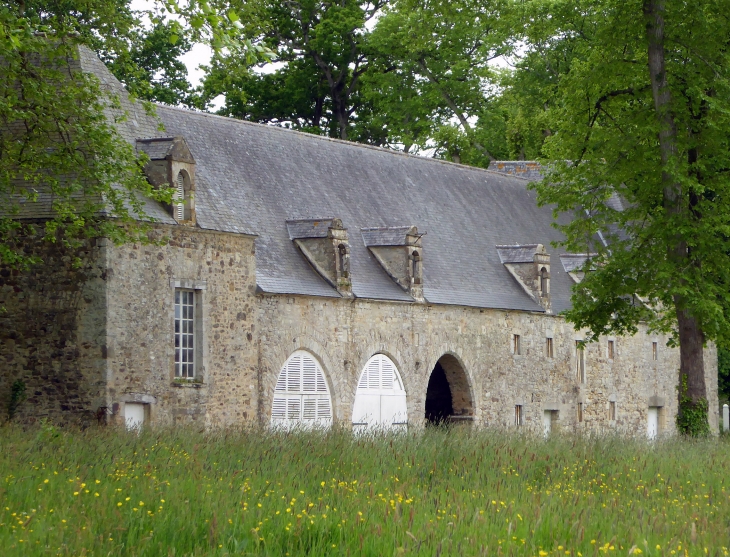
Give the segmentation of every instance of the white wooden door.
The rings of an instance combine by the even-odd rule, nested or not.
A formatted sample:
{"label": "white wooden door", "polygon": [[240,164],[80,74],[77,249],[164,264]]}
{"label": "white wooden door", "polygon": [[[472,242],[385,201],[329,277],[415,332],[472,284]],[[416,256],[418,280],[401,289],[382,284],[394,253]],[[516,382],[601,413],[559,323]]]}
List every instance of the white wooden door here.
{"label": "white wooden door", "polygon": [[304,351],[296,351],[290,357],[282,368],[278,377],[273,400],[271,422],[274,427],[289,429],[297,427],[330,427],[333,421],[331,396],[322,368],[312,355]]}
{"label": "white wooden door", "polygon": [[659,419],[658,421],[659,416],[658,407],[649,407],[648,412],[647,435],[649,439],[655,439],[658,433]]}
{"label": "white wooden door", "polygon": [[125,425],[128,430],[140,430],[145,420],[145,404],[135,403],[125,403]]}
{"label": "white wooden door", "polygon": [[382,354],[376,354],[366,363],[359,380],[353,410],[353,428],[356,432],[372,428],[378,428],[386,430],[405,430],[407,426],[407,413],[406,394],[395,364],[386,356]]}
{"label": "white wooden door", "polygon": [[543,417],[544,437],[548,437],[551,431],[552,421],[552,411],[547,410],[543,412]]}

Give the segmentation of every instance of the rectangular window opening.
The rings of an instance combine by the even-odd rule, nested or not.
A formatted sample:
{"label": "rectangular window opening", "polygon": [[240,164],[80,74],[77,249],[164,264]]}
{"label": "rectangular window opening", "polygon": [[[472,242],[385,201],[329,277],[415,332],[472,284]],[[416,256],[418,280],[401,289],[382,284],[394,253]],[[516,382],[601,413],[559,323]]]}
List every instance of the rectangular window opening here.
{"label": "rectangular window opening", "polygon": [[586,383],[585,364],[585,353],[584,349],[581,345],[581,341],[576,341],[575,345],[576,349],[576,378],[579,383]]}
{"label": "rectangular window opening", "polygon": [[613,360],[614,358],[614,340],[608,340],[607,352],[608,358],[608,359]]}
{"label": "rectangular window opening", "polygon": [[515,408],[515,425],[518,426],[522,426],[524,422],[524,418],[523,407],[522,405],[516,405]]}
{"label": "rectangular window opening", "polygon": [[515,355],[519,355],[521,354],[521,350],[520,335],[514,333],[513,338],[513,354]]}
{"label": "rectangular window opening", "polygon": [[583,402],[579,402],[577,408],[577,418],[579,423],[583,422],[584,416]]}
{"label": "rectangular window opening", "polygon": [[195,361],[196,357],[196,314],[195,291],[184,289],[175,289],[175,322],[174,326],[175,360],[175,379],[195,380],[196,371]]}
{"label": "rectangular window opening", "polygon": [[554,358],[553,338],[549,337],[550,338],[546,338],[546,357],[549,358]]}
{"label": "rectangular window opening", "polygon": [[611,421],[615,421],[616,419],[616,402],[614,401],[610,401],[609,404],[609,420]]}
{"label": "rectangular window opening", "polygon": [[658,360],[658,343],[656,342],[652,342],[652,358],[654,361]]}

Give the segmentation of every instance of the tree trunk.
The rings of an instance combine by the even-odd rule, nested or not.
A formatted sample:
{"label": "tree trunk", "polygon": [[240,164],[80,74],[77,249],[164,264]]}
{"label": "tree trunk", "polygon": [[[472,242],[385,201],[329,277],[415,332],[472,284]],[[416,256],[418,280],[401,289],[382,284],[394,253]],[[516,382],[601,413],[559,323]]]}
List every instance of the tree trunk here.
{"label": "tree trunk", "polygon": [[[660,126],[658,135],[662,164],[663,204],[668,214],[676,215],[688,212],[683,196],[681,184],[669,170],[671,161],[678,156],[676,123],[671,107],[671,94],[666,75],[664,40],[664,22],[665,0],[644,0],[643,9],[647,23],[648,57],[648,64],[656,116]],[[687,392],[679,392],[680,403],[683,397],[689,397],[693,406],[706,397],[706,388],[704,372],[703,350],[704,336],[698,320],[684,308],[685,302],[682,296],[676,295],[674,299],[678,323],[680,354],[680,386],[686,378]],[[668,246],[668,259],[680,268],[688,264],[689,255],[686,243],[679,235],[673,245]]]}

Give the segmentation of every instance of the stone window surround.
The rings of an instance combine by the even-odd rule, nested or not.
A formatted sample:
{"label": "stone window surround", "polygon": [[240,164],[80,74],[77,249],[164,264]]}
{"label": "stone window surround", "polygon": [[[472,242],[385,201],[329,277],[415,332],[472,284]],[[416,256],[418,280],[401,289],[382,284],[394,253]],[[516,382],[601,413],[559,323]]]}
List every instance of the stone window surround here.
{"label": "stone window surround", "polygon": [[206,330],[204,326],[206,313],[203,293],[207,290],[207,282],[203,280],[187,279],[170,279],[172,306],[170,314],[171,324],[170,328],[174,340],[175,304],[175,292],[179,289],[194,291],[196,308],[195,321],[195,377],[190,380],[176,377],[175,373],[174,350],[174,342],[172,344],[173,354],[171,358],[170,375],[172,386],[184,388],[199,388],[207,383],[205,342],[204,342]]}

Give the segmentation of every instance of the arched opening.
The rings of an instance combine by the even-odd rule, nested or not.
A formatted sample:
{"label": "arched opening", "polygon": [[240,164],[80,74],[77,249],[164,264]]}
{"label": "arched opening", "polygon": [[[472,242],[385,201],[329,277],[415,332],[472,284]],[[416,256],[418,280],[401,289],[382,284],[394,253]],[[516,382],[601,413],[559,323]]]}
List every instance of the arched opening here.
{"label": "arched opening", "polygon": [[272,406],[271,419],[272,426],[287,429],[298,427],[330,427],[332,423],[332,405],[330,391],[323,371],[320,365],[312,355],[306,351],[298,350],[291,355],[282,368],[276,384]]}
{"label": "arched opening", "polygon": [[414,284],[422,284],[422,263],[420,255],[418,251],[412,251],[412,275],[414,280]]}
{"label": "arched opening", "polygon": [[407,414],[406,393],[397,369],[393,361],[383,354],[377,354],[368,360],[362,371],[358,384],[352,415],[353,431],[360,431],[373,428],[385,430],[404,430],[407,426]]}
{"label": "arched opening", "polygon": [[540,272],[540,282],[541,296],[546,298],[549,294],[549,274],[546,268],[543,267]]}
{"label": "arched opening", "polygon": [[348,278],[349,274],[349,263],[347,255],[347,249],[343,243],[338,246],[339,269],[341,278]]}
{"label": "arched opening", "polygon": [[173,216],[177,221],[190,220],[191,216],[191,210],[189,198],[189,179],[184,171],[180,171],[177,176],[174,186],[175,188],[175,192],[173,196]]}
{"label": "arched opening", "polygon": [[425,413],[426,422],[430,424],[472,422],[474,414],[471,390],[467,376],[458,359],[452,355],[446,354],[438,360],[430,376],[426,394]]}

